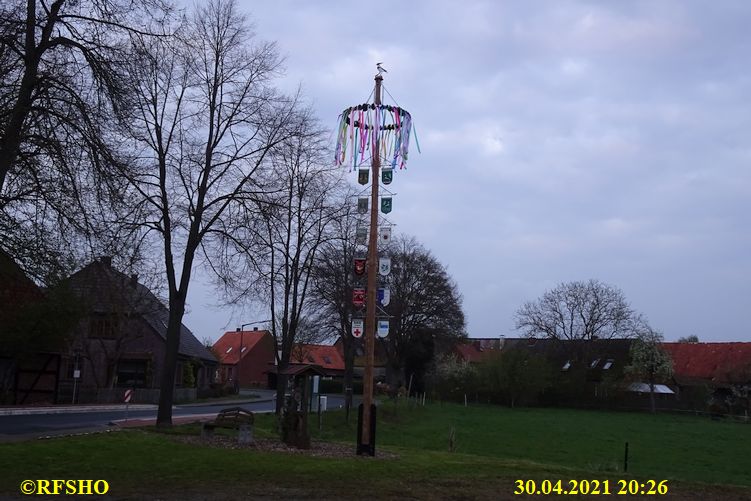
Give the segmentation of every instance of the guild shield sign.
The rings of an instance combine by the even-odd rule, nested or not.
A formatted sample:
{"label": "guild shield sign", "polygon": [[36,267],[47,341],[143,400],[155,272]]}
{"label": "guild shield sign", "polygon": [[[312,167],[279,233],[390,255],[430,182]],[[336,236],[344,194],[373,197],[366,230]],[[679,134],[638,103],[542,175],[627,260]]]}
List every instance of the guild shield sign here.
{"label": "guild shield sign", "polygon": [[384,338],[388,336],[389,330],[389,320],[378,320],[377,325],[377,334],[379,338]]}
{"label": "guild shield sign", "polygon": [[390,302],[390,289],[384,288],[379,288],[377,291],[377,300],[381,306],[386,307]]}
{"label": "guild shield sign", "polygon": [[387,243],[390,241],[391,237],[391,227],[381,227],[380,230],[380,239],[382,243]]}
{"label": "guild shield sign", "polygon": [[362,197],[358,198],[358,212],[362,214],[366,214],[368,210],[368,198],[366,197]]}
{"label": "guild shield sign", "polygon": [[381,172],[382,176],[382,181],[384,185],[388,185],[392,183],[393,177],[393,169],[391,168],[383,168]]}
{"label": "guild shield sign", "polygon": [[368,228],[364,227],[358,227],[356,231],[355,243],[359,245],[365,245],[367,244],[368,232]]}
{"label": "guild shield sign", "polygon": [[352,318],[352,333],[353,337],[358,338],[362,337],[364,330],[364,320],[361,318]]}
{"label": "guild shield sign", "polygon": [[358,183],[362,185],[364,185],[368,184],[369,176],[369,169],[359,169],[358,172]]}
{"label": "guild shield sign", "polygon": [[366,259],[364,258],[355,258],[354,261],[354,274],[360,276],[364,274],[366,269]]}
{"label": "guild shield sign", "polygon": [[366,298],[366,289],[362,288],[353,288],[353,305],[358,308],[364,306]]}
{"label": "guild shield sign", "polygon": [[381,211],[385,214],[389,214],[392,210],[392,198],[390,197],[382,197],[381,200]]}
{"label": "guild shield sign", "polygon": [[390,258],[380,258],[379,261],[379,274],[383,276],[386,276],[390,274],[391,268],[391,263]]}

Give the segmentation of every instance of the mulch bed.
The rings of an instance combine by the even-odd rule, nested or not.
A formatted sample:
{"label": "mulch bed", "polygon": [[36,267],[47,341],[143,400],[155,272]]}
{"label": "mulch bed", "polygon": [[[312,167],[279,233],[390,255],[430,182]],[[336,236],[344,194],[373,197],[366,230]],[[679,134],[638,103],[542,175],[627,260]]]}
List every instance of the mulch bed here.
{"label": "mulch bed", "polygon": [[254,444],[239,444],[236,437],[216,435],[209,439],[205,439],[198,436],[170,435],[170,438],[179,442],[199,446],[205,446],[229,449],[247,449],[251,451],[276,452],[304,455],[315,457],[342,458],[346,457],[376,459],[399,459],[398,455],[387,451],[377,450],[375,457],[365,456],[358,456],[355,451],[355,445],[316,441],[311,441],[311,449],[300,449],[289,446],[278,439],[256,438]]}

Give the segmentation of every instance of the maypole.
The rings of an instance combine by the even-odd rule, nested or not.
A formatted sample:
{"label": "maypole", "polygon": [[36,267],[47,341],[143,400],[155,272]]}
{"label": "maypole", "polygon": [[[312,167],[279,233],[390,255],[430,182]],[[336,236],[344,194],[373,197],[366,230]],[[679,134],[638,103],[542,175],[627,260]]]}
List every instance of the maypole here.
{"label": "maypole", "polygon": [[[361,196],[358,200],[358,213],[367,213],[369,204],[370,216],[366,258],[356,257],[354,265],[355,277],[367,273],[367,288],[354,288],[352,302],[357,309],[365,305],[365,318],[352,318],[352,335],[357,338],[365,336],[365,360],[363,390],[363,403],[359,406],[358,419],[357,454],[375,456],[376,407],[373,402],[373,382],[375,343],[376,333],[383,338],[388,334],[389,327],[388,320],[377,320],[378,301],[383,306],[388,304],[390,295],[387,289],[378,290],[378,276],[387,276],[390,272],[391,262],[386,258],[378,258],[379,224],[379,178],[387,185],[391,184],[395,167],[404,168],[407,159],[412,116],[398,106],[382,105],[381,97],[384,68],[378,63],[378,73],[375,77],[374,101],[345,109],[340,116],[340,124],[336,150],[336,161],[338,165],[350,164],[358,173],[358,182],[365,186],[368,182],[368,168],[362,168],[370,158],[371,189],[370,199]],[[388,197],[381,197],[380,209],[385,215],[392,211],[392,200],[390,192]],[[391,230],[389,226],[383,226],[380,235],[384,242],[390,240]],[[365,235],[358,229],[357,241],[362,244]],[[387,163],[387,167],[381,168],[381,160]]]}

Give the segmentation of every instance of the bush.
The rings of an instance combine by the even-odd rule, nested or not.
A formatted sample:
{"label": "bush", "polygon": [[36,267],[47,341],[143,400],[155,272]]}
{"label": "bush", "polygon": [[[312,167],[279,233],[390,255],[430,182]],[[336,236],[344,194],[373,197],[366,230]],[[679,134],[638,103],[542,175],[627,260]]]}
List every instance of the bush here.
{"label": "bush", "polygon": [[477,383],[477,372],[474,367],[467,363],[458,361],[456,357],[452,355],[439,357],[435,360],[433,366],[427,375],[427,381],[431,396],[440,400],[463,402],[465,395],[475,395]]}

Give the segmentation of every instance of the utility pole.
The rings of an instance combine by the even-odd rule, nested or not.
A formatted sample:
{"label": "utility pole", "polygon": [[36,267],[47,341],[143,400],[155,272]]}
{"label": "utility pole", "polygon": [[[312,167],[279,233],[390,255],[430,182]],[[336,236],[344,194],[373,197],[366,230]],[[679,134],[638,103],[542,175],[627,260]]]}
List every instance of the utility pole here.
{"label": "utility pole", "polygon": [[[367,294],[365,330],[365,349],[366,355],[364,371],[362,423],[360,442],[361,446],[357,452],[361,454],[374,455],[375,451],[374,444],[371,444],[371,427],[373,399],[373,378],[374,356],[376,329],[376,313],[378,262],[378,228],[380,157],[380,135],[376,134],[375,150],[372,154],[371,171],[372,181],[371,188],[370,221],[367,260]],[[381,105],[381,84],[383,79],[379,72],[375,77],[374,103],[377,108]]]}

